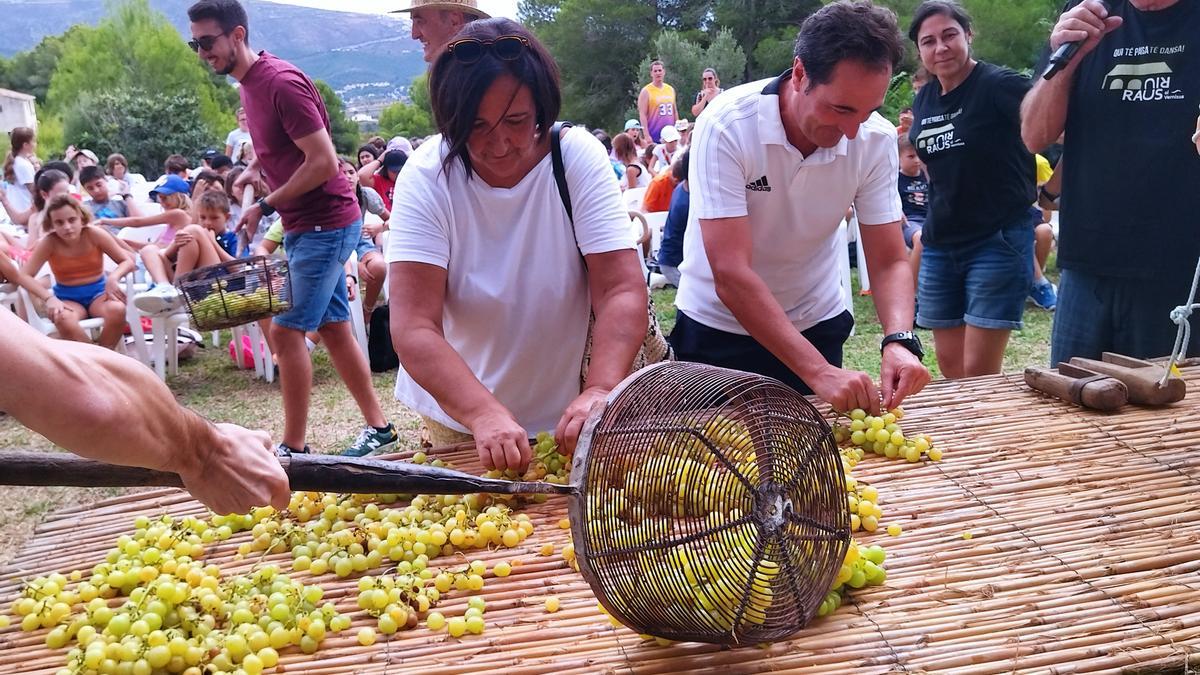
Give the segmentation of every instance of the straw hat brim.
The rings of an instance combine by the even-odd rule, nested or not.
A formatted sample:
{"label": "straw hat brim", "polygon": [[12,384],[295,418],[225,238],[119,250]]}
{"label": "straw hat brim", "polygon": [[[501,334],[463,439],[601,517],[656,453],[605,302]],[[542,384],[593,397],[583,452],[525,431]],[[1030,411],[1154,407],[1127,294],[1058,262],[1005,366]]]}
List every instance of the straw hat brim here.
{"label": "straw hat brim", "polygon": [[476,15],[481,19],[487,19],[492,17],[489,14],[476,7],[469,6],[461,2],[428,2],[417,6],[409,7],[391,11],[390,13],[408,13],[418,9],[435,9],[455,11],[461,11],[465,13]]}

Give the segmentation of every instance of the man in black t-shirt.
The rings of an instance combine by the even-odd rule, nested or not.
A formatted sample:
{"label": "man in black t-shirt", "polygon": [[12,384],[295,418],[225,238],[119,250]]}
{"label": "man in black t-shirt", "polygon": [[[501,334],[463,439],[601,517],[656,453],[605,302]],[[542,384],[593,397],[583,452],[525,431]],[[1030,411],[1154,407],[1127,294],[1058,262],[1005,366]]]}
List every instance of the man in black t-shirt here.
{"label": "man in black t-shirt", "polygon": [[[1039,80],[1022,105],[1022,136],[1030,150],[1042,150],[1065,131],[1065,167],[1060,205],[1059,267],[1063,269],[1052,341],[1052,364],[1077,356],[1098,358],[1104,350],[1145,358],[1169,354],[1177,332],[1168,313],[1187,299],[1200,248],[1200,157],[1190,141],[1200,99],[1200,3],[1190,0],[1135,0],[1117,5],[1110,14],[1098,0],[1073,1],[1051,32],[1049,51],[1069,41],[1084,41],[1076,57],[1052,80]],[[1200,349],[1199,330],[1192,335],[1190,350]]]}

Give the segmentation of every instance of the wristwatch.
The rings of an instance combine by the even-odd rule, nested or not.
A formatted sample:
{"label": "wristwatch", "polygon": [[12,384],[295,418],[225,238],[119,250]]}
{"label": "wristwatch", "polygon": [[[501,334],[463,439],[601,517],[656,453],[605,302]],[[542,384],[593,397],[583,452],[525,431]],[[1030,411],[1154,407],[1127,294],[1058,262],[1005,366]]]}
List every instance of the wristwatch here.
{"label": "wristwatch", "polygon": [[923,360],[924,352],[921,341],[915,332],[911,331],[904,331],[887,335],[881,340],[880,347],[881,352],[888,345],[892,343],[898,343],[916,356],[919,360]]}
{"label": "wristwatch", "polygon": [[266,197],[257,200],[256,204],[258,205],[264,217],[269,217],[275,213],[276,213],[276,209],[266,202]]}

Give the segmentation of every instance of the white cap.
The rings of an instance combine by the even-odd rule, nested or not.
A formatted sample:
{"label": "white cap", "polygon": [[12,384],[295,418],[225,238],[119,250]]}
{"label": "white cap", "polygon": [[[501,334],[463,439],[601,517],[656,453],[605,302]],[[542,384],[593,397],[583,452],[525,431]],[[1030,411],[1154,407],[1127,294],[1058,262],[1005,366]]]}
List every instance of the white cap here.
{"label": "white cap", "polygon": [[681,139],[680,133],[673,124],[663,128],[660,133],[660,138],[663,143],[678,141]]}

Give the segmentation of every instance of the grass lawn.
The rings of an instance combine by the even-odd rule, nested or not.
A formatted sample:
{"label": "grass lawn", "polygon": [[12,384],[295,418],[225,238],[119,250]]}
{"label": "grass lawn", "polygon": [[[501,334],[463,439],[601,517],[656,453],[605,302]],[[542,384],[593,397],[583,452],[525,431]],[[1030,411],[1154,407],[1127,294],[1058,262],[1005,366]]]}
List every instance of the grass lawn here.
{"label": "grass lawn", "polygon": [[[879,343],[883,335],[871,297],[858,295],[859,287],[857,274],[852,271],[852,282],[854,290],[854,313],[856,321],[855,334],[849,338],[844,349],[844,366],[868,373],[878,379],[880,366]],[[1022,372],[1027,365],[1048,366],[1050,355],[1050,340],[1053,312],[1040,309],[1027,302],[1024,317],[1024,329],[1011,334],[1003,365],[1004,372]],[[652,292],[661,328],[668,334],[675,324],[674,288]],[[933,337],[930,330],[917,330],[926,350],[925,363],[935,379],[941,377],[933,352]],[[1057,284],[1058,273],[1053,252],[1047,264],[1047,277]]]}
{"label": "grass lawn", "polygon": [[[181,365],[180,373],[167,382],[180,402],[211,419],[265,429],[277,439],[282,431],[282,406],[278,383],[268,384],[246,371],[235,370],[226,350],[229,338],[226,332],[220,347],[206,346],[194,360]],[[124,493],[121,489],[107,489],[0,487],[0,563],[8,560],[46,514],[58,508],[110,498]],[[325,352],[319,349],[314,356],[314,382],[308,441],[317,451],[327,452],[350,444],[363,424],[355,406],[333,370]],[[1051,313],[1028,306],[1025,316],[1026,329],[1013,334],[1005,358],[1004,371],[1019,372],[1027,365],[1048,363]],[[882,335],[870,298],[858,295],[855,287],[856,333],[845,346],[845,365],[878,376],[879,364],[878,342]],[[394,373],[374,375],[374,384],[385,411],[399,428],[402,448],[415,448],[418,444],[418,418],[395,402],[392,392]],[[52,444],[16,423],[10,416],[0,417],[0,448],[53,450]],[[669,333],[675,322],[674,289],[653,292],[661,326]],[[932,356],[932,337],[927,330],[921,333],[930,355],[925,359],[937,378],[936,362]],[[1057,272],[1051,272],[1050,277],[1057,281]]]}

